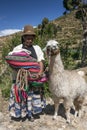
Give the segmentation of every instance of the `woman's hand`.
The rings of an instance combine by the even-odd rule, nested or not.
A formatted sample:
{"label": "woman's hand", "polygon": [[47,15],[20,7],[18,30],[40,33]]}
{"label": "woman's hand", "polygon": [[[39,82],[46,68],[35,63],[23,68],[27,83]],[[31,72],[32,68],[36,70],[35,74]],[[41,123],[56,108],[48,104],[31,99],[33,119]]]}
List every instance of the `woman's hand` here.
{"label": "woman's hand", "polygon": [[43,62],[41,61],[39,62],[40,68],[40,69],[39,73],[36,74],[34,79],[40,79],[42,77],[43,71]]}
{"label": "woman's hand", "polygon": [[41,71],[40,73],[37,74],[37,79],[40,79],[42,75]]}
{"label": "woman's hand", "polygon": [[41,78],[42,74],[41,72],[38,73],[32,76],[32,78],[36,80]]}

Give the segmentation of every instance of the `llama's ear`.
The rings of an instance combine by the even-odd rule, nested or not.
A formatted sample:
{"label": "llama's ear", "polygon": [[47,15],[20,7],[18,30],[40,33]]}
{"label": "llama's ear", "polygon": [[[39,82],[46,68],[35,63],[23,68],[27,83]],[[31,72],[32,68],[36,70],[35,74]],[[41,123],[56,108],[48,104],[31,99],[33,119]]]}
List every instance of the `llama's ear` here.
{"label": "llama's ear", "polygon": [[46,52],[46,48],[47,47],[43,48],[43,51]]}
{"label": "llama's ear", "polygon": [[57,45],[59,45],[59,42],[57,40]]}

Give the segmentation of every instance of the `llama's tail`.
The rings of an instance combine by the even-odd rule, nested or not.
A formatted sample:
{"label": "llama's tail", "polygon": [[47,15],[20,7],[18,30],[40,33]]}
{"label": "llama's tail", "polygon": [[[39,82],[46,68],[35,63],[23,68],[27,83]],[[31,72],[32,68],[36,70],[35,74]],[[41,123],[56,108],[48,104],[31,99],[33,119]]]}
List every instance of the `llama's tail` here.
{"label": "llama's tail", "polygon": [[78,71],[77,73],[82,76],[85,76],[85,72],[83,71]]}

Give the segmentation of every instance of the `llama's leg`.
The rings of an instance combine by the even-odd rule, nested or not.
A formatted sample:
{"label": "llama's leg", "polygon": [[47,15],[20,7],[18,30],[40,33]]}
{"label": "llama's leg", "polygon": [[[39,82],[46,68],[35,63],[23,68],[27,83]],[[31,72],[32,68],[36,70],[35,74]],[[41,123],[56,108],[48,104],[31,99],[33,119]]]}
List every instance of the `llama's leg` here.
{"label": "llama's leg", "polygon": [[75,118],[79,115],[78,114],[79,107],[78,106],[78,102],[77,97],[74,101],[75,111],[75,116],[74,114]]}
{"label": "llama's leg", "polygon": [[83,104],[84,98],[79,97],[81,98],[79,98],[78,96],[78,98],[74,100],[75,110],[76,110],[75,112],[75,116],[76,118],[78,115],[79,119],[82,115],[83,110],[82,107],[83,109]]}
{"label": "llama's leg", "polygon": [[75,118],[78,116],[78,112],[75,108],[75,116],[74,114]]}
{"label": "llama's leg", "polygon": [[66,116],[67,123],[70,123],[70,112],[72,105],[72,100],[68,99],[65,99],[64,103],[66,114],[65,112]]}
{"label": "llama's leg", "polygon": [[67,120],[66,118],[68,124],[69,122],[70,124],[70,107],[68,105],[66,108],[66,116]]}
{"label": "llama's leg", "polygon": [[80,119],[84,114],[84,109],[85,97],[81,97],[79,101],[79,110],[78,115]]}
{"label": "llama's leg", "polygon": [[54,101],[55,110],[53,118],[54,120],[58,117],[57,116],[59,105],[59,101]]}

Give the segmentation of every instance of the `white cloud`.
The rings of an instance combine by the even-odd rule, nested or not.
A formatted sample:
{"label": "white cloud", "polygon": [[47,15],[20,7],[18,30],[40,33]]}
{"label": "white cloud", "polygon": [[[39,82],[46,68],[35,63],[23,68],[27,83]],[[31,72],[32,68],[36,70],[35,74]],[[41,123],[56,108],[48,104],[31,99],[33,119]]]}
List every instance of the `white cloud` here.
{"label": "white cloud", "polygon": [[0,33],[0,37],[8,35],[21,31],[22,30],[16,29],[4,29],[6,30],[1,30]]}

